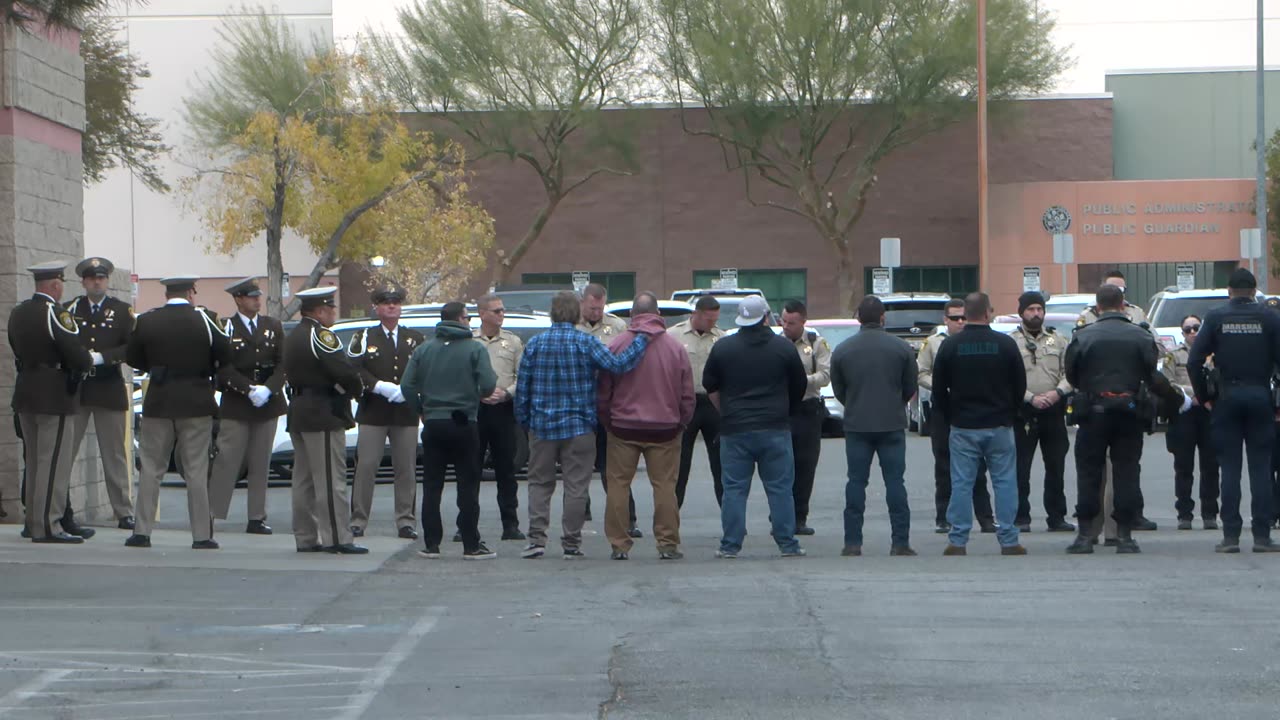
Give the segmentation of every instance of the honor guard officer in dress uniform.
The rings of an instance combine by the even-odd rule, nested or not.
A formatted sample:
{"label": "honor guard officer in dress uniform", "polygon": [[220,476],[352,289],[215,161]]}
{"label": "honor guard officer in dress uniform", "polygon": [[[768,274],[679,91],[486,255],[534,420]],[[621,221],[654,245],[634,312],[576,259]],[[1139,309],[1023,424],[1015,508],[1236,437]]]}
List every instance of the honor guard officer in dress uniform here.
{"label": "honor guard officer in dress uniform", "polygon": [[[1191,315],[1182,319],[1181,326],[1184,342],[1164,357],[1161,370],[1170,382],[1193,399],[1193,406],[1171,419],[1166,436],[1166,448],[1174,456],[1175,508],[1177,513],[1179,530],[1191,530],[1193,526],[1195,503],[1191,495],[1195,477],[1195,459],[1198,451],[1200,460],[1200,489],[1201,513],[1205,530],[1218,528],[1219,468],[1211,434],[1209,411],[1194,398],[1194,392],[1187,366],[1191,347],[1202,326],[1202,318]],[[1207,358],[1206,369],[1212,364],[1212,358]]]}
{"label": "honor guard officer in dress uniform", "polygon": [[821,436],[825,407],[819,390],[830,383],[831,363],[831,351],[826,341],[815,332],[806,330],[807,312],[806,306],[798,300],[789,300],[784,304],[781,318],[783,334],[795,347],[805,369],[807,385],[799,413],[791,418],[791,433],[795,471],[793,490],[796,516],[796,535],[814,535],[814,530],[806,524],[821,445]]}
{"label": "honor guard officer in dress uniform", "polygon": [[[1107,510],[1099,515],[1098,526],[1091,528],[1092,536],[1095,540],[1105,530],[1107,538],[1106,545],[1113,546],[1117,543],[1114,537],[1115,524],[1112,518],[1112,500],[1111,465],[1108,460],[1104,474],[1105,482],[1104,506]],[[1123,312],[1133,324],[1145,327],[1147,322],[1146,312],[1140,307],[1132,304],[1125,300],[1123,307]],[[1158,525],[1144,516],[1145,502],[1139,487],[1139,517],[1135,522],[1133,530],[1142,531],[1155,531]],[[1127,282],[1122,272],[1118,270],[1111,270],[1104,276],[1104,284],[1119,287],[1123,294],[1126,290]],[[1077,328],[1083,327],[1097,321],[1100,314],[1095,306],[1090,306],[1083,311],[1077,320]]]}
{"label": "honor guard officer in dress uniform", "polygon": [[360,374],[364,389],[355,419],[359,426],[356,469],[352,491],[350,528],[354,537],[363,537],[371,512],[376,476],[389,440],[394,474],[394,505],[395,523],[400,539],[417,539],[415,506],[417,485],[416,476],[419,420],[415,409],[407,403],[399,388],[403,373],[414,350],[424,342],[423,333],[398,325],[405,291],[391,282],[373,291],[371,298],[380,325],[357,331],[349,343],[347,354]]}
{"label": "honor guard officer in dress uniform", "polygon": [[92,367],[92,358],[79,339],[77,323],[59,304],[63,293],[64,261],[51,261],[27,267],[35,279],[35,294],[13,308],[8,323],[8,338],[18,368],[11,405],[18,416],[24,442],[25,474],[23,501],[26,512],[26,533],[35,543],[82,543],[84,538],[70,533],[61,525],[68,496],[71,469],[74,462],[73,429],[77,413],[79,384],[84,374]]}
{"label": "honor guard officer in dress uniform", "polygon": [[1102,498],[1105,460],[1111,461],[1118,554],[1141,552],[1131,533],[1139,515],[1138,468],[1141,456],[1148,404],[1148,391],[1168,402],[1180,400],[1179,406],[1189,406],[1191,402],[1156,370],[1158,355],[1155,340],[1149,332],[1133,324],[1124,312],[1123,292],[1115,285],[1103,285],[1096,293],[1096,306],[1101,313],[1098,322],[1077,330],[1066,354],[1066,379],[1077,391],[1074,407],[1078,425],[1075,453],[1078,478],[1078,535],[1066,551],[1071,554],[1093,553],[1092,521],[1103,511]]}
{"label": "honor guard officer in dress uniform", "polygon": [[210,483],[211,508],[215,519],[225,519],[228,515],[233,493],[242,470],[246,469],[248,488],[246,533],[268,535],[273,533],[267,523],[266,499],[269,463],[280,416],[288,410],[283,393],[284,379],[283,365],[284,331],[279,319],[259,314],[261,307],[261,290],[255,278],[246,278],[229,284],[225,289],[233,298],[237,308],[236,314],[224,320],[222,326],[230,341],[232,358],[230,367],[220,376],[221,391],[220,418],[217,446]]}
{"label": "honor guard officer in dress uniform", "polygon": [[721,304],[714,296],[701,296],[695,304],[690,318],[670,328],[667,333],[682,344],[688,353],[692,368],[695,393],[695,407],[693,419],[683,432],[680,462],[676,485],[677,505],[683,506],[697,435],[701,433],[708,457],[717,505],[721,503],[723,493],[719,447],[720,413],[710,400],[702,384],[702,376],[712,345],[726,334],[718,325]]}
{"label": "honor guard officer in dress uniform", "polygon": [[325,552],[345,554],[366,554],[368,549],[352,543],[350,527],[350,506],[346,491],[345,431],[354,426],[350,407],[352,399],[362,396],[364,387],[358,370],[350,364],[337,337],[328,328],[336,319],[335,286],[298,292],[302,322],[287,336],[285,351],[285,374],[289,387],[288,429],[295,452],[295,462],[292,483],[292,522],[297,552]]}
{"label": "honor guard officer in dress uniform", "polygon": [[150,534],[156,517],[161,482],[175,448],[186,487],[193,549],[219,549],[213,538],[213,521],[210,509],[208,487],[213,417],[218,413],[214,397],[214,376],[227,371],[231,362],[231,342],[217,322],[203,307],[194,306],[198,276],[178,276],[163,279],[167,304],[139,316],[128,346],[127,363],[138,371],[151,374],[144,396],[139,435],[140,470],[135,531],[124,543],[131,547],[151,547]]}
{"label": "honor guard officer in dress uniform", "polygon": [[77,417],[73,446],[79,450],[91,418],[94,425],[108,497],[119,528],[133,530],[134,523],[126,445],[126,424],[131,416],[131,388],[125,385],[122,368],[136,317],[130,304],[106,294],[114,265],[106,258],[92,257],[82,261],[75,267],[86,293],[68,303],[66,307],[79,326],[79,338],[92,357],[94,364],[80,387],[80,411]]}
{"label": "honor guard officer in dress uniform", "polygon": [[1030,531],[1030,481],[1036,446],[1039,445],[1045,472],[1043,501],[1046,514],[1047,529],[1051,532],[1073,532],[1077,528],[1065,519],[1068,511],[1064,488],[1065,464],[1069,443],[1065,422],[1066,399],[1072,388],[1065,378],[1064,357],[1068,341],[1044,324],[1045,302],[1043,295],[1037,292],[1024,292],[1018,302],[1021,325],[1010,334],[1017,343],[1026,374],[1026,389],[1018,421],[1014,427],[1017,450],[1018,510],[1015,520],[1022,532]]}
{"label": "honor guard officer in dress uniform", "polygon": [[[1274,440],[1275,405],[1271,391],[1271,380],[1280,361],[1280,318],[1255,301],[1256,281],[1252,273],[1239,267],[1231,275],[1228,285],[1230,299],[1227,305],[1208,312],[1190,353],[1187,368],[1197,400],[1211,411],[1211,430],[1221,471],[1223,541],[1216,548],[1217,552],[1238,553],[1243,521],[1240,513],[1242,464],[1241,447],[1243,443],[1248,465],[1252,503],[1253,552],[1280,552],[1280,546],[1269,538],[1274,513],[1270,467]],[[1221,379],[1217,397],[1211,397],[1204,372],[1206,358],[1211,354]]]}
{"label": "honor guard officer in dress uniform", "polygon": [[505,306],[500,296],[488,294],[476,300],[481,322],[480,328],[474,333],[475,337],[487,350],[492,368],[497,376],[497,385],[493,393],[480,401],[477,419],[481,462],[487,453],[492,456],[497,492],[497,499],[503,530],[501,540],[525,540],[525,535],[520,529],[518,513],[518,489],[514,472],[514,459],[516,451],[516,432],[522,432],[515,423],[513,398],[518,390],[516,381],[524,344],[516,334],[502,328],[505,317]]}
{"label": "honor guard officer in dress uniform", "polygon": [[[603,312],[607,299],[607,290],[603,285],[592,283],[583,288],[581,304],[581,317],[575,328],[595,337],[607,346],[620,334],[627,330],[627,323],[619,317]],[[607,492],[607,482],[604,470],[606,463],[607,433],[603,425],[596,425],[596,448],[595,469],[600,475],[602,483]],[[630,518],[631,528],[628,533],[631,538],[642,538],[643,534],[636,525],[636,514],[633,493],[630,499]],[[586,508],[586,519],[590,520],[592,516],[589,496]]]}

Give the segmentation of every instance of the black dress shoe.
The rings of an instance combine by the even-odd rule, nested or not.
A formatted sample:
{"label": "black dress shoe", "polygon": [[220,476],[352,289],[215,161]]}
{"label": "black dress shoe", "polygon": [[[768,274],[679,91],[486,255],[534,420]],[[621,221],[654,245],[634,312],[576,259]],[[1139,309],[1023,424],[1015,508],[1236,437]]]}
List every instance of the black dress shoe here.
{"label": "black dress shoe", "polygon": [[65,532],[61,532],[40,538],[32,538],[32,543],[51,544],[80,544],[84,542],[84,538]]}
{"label": "black dress shoe", "polygon": [[799,535],[808,536],[815,535],[816,531],[812,528],[804,524],[799,524],[795,531],[795,535]]}
{"label": "black dress shoe", "polygon": [[1132,531],[1156,531],[1158,527],[1156,523],[1144,517],[1140,517],[1132,524]]}
{"label": "black dress shoe", "polygon": [[64,530],[69,534],[77,536],[85,540],[92,538],[96,533],[95,529],[76,524],[69,527],[64,524]]}
{"label": "black dress shoe", "polygon": [[327,549],[322,545],[317,544],[312,546],[299,547],[295,550],[299,553],[318,553],[323,552]]}
{"label": "black dress shoe", "polygon": [[504,529],[500,540],[506,541],[509,540],[523,540],[527,539],[525,534],[517,527]]}
{"label": "black dress shoe", "polygon": [[460,531],[456,531],[452,538],[452,542],[459,543],[463,542],[462,535]]}
{"label": "black dress shoe", "polygon": [[1029,520],[1024,522],[1015,522],[1016,526],[1020,532],[1027,533],[1031,532],[1031,525]]}
{"label": "black dress shoe", "polygon": [[26,539],[31,539],[31,534],[29,529],[25,525],[20,532],[21,538]]}
{"label": "black dress shoe", "polygon": [[324,549],[332,554],[366,554],[369,552],[368,548],[350,543],[330,546]]}
{"label": "black dress shoe", "polygon": [[628,535],[630,538],[637,539],[643,538],[643,532],[637,527],[633,525],[628,531]]}
{"label": "black dress shoe", "polygon": [[134,530],[136,526],[135,520],[133,516],[127,516],[118,520],[118,529],[127,530]]}
{"label": "black dress shoe", "polygon": [[363,537],[365,533],[364,529],[356,526],[351,526],[349,529],[353,536],[354,537]]}
{"label": "black dress shoe", "polygon": [[252,520],[248,522],[245,533],[249,534],[266,535],[272,535],[273,531],[271,527],[265,524],[265,522],[261,520]]}
{"label": "black dress shoe", "polygon": [[210,540],[198,541],[194,541],[192,544],[192,549],[201,550],[216,550],[221,548],[215,540],[209,539]]}
{"label": "black dress shoe", "polygon": [[935,534],[945,534],[949,533],[952,527],[950,523],[945,521],[940,522],[936,523],[935,530]]}
{"label": "black dress shoe", "polygon": [[979,521],[980,532],[986,534],[993,534],[997,532],[997,524],[992,520],[980,520]]}
{"label": "black dress shoe", "polygon": [[405,526],[400,528],[399,529],[398,534],[399,538],[403,539],[416,540],[419,536],[416,530],[411,527]]}
{"label": "black dress shoe", "polygon": [[1049,532],[1076,532],[1076,526],[1062,519],[1047,520],[1047,528]]}
{"label": "black dress shoe", "polygon": [[140,535],[135,533],[125,540],[125,546],[129,547],[150,548],[151,546],[151,541],[149,535]]}

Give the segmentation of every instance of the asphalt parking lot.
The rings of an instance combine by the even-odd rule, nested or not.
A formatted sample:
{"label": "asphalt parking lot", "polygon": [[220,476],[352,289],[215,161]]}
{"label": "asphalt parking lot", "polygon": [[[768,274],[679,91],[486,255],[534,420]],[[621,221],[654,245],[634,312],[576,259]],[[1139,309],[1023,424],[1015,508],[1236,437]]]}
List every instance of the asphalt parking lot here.
{"label": "asphalt parking lot", "polygon": [[[967,558],[943,558],[944,536],[932,533],[932,471],[927,438],[909,441],[908,483],[917,558],[890,558],[883,487],[873,474],[864,558],[839,557],[844,465],[842,440],[824,440],[806,559],[781,560],[768,537],[767,509],[758,485],[752,496],[746,548],[738,561],[714,560],[720,524],[703,455],[698,457],[682,521],[685,561],[658,562],[648,529],[628,562],[610,561],[598,514],[585,541],[586,561],[519,560],[520,543],[496,541],[500,529],[491,482],[482,490],[482,531],[501,555],[495,562],[463,563],[459,544],[437,562],[416,557],[414,544],[393,538],[390,486],[378,486],[366,557],[308,556],[291,552],[288,489],[270,490],[271,538],[243,535],[244,491],[235,496],[232,519],[219,525],[220,552],[190,551],[182,489],[165,488],[155,549],[124,549],[125,532],[107,528],[83,547],[36,546],[19,540],[15,526],[0,529],[0,718],[48,719],[429,717],[434,718],[1026,718],[1277,717],[1280,681],[1280,558],[1264,555],[1215,556],[1216,532],[1174,530],[1171,462],[1160,435],[1148,439],[1143,477],[1148,513],[1161,530],[1138,535],[1143,555],[1066,556],[1069,534],[1046,534],[1038,507],[1026,557],[1001,557],[993,536],[975,535]],[[642,528],[651,515],[641,476],[636,485]],[[592,488],[597,514],[605,506],[599,481]],[[1068,466],[1068,500],[1074,503],[1074,469]],[[445,492],[447,518],[454,502],[451,486]]]}

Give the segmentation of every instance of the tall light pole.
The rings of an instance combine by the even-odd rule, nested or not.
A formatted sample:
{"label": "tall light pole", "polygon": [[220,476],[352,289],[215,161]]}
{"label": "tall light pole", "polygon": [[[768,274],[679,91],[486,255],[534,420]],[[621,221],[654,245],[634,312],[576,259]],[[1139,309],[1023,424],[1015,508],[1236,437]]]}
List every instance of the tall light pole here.
{"label": "tall light pole", "polygon": [[978,243],[979,289],[990,293],[989,274],[989,249],[987,127],[986,18],[986,0],[977,0],[977,53],[978,97],[978,193],[979,197],[978,218],[979,232]]}
{"label": "tall light pole", "polygon": [[1270,245],[1267,229],[1266,176],[1265,97],[1264,36],[1264,0],[1257,0],[1256,83],[1256,214],[1260,237],[1262,266],[1259,275],[1259,288],[1264,294],[1268,292],[1270,272]]}

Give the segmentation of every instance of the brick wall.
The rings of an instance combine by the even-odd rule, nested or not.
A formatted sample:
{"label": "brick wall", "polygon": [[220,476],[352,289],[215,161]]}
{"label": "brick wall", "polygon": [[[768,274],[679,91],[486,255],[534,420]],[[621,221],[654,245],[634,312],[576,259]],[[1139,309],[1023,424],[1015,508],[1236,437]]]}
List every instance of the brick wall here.
{"label": "brick wall", "polygon": [[[62,258],[72,264],[83,256],[83,195],[80,135],[85,123],[83,65],[78,53],[78,33],[34,31],[27,33],[6,25],[0,28],[0,317],[7,318],[13,306],[33,293],[33,281],[23,268],[35,262]],[[10,421],[0,422],[0,510],[3,522],[20,522],[19,490],[21,449]],[[0,399],[6,400],[12,396],[15,370],[6,330],[0,327]]]}

